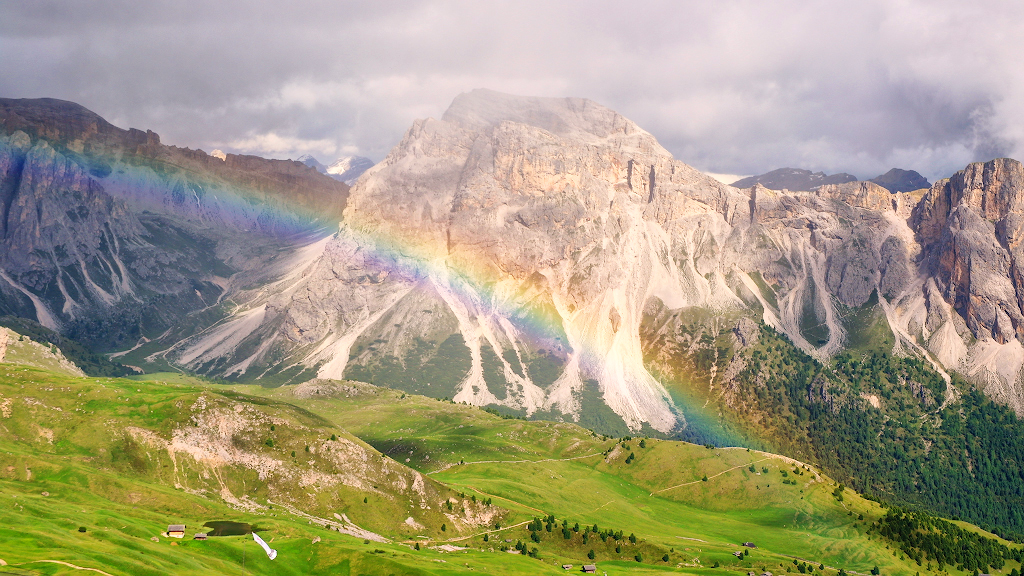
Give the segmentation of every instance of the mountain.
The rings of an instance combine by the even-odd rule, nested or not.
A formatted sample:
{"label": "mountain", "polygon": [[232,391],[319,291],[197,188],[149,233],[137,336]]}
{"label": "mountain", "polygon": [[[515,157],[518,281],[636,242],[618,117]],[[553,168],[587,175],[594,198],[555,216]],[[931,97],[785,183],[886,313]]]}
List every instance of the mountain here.
{"label": "mountain", "polygon": [[[1024,395],[1016,383],[1024,354],[1016,337],[1021,320],[1011,247],[1021,165],[1010,159],[975,165],[932,188],[919,203],[867,181],[823,185],[813,193],[772,191],[758,184],[746,191],[726,186],[673,159],[652,136],[616,113],[587,100],[527,98],[476,90],[457,98],[441,120],[417,120],[400,144],[350,191],[343,230],[319,247],[297,280],[259,289],[222,324],[183,339],[176,336],[163,357],[189,369],[231,378],[351,377],[525,413],[586,419],[603,405],[634,430],[646,426],[666,434],[687,424],[678,404],[652,370],[651,362],[675,349],[698,350],[700,335],[684,333],[679,314],[703,310],[724,322],[744,316],[776,328],[809,355],[823,362],[844,350],[856,326],[849,312],[868,306],[883,313],[897,353],[923,356],[943,375],[952,369],[972,378],[991,395],[1021,411]],[[649,359],[651,342],[660,342],[656,356]]]}
{"label": "mountain", "polygon": [[299,163],[236,155],[211,156],[202,151],[163,145],[155,132],[119,129],[78,104],[52,99],[0,99],[0,313],[31,318],[50,328],[106,351],[159,335],[190,313],[216,306],[231,290],[230,282],[253,283],[286,254],[336,229],[346,202],[348,187]]}
{"label": "mountain", "polygon": [[[10,150],[39,149],[50,172],[74,176],[75,187],[4,168],[1,188],[84,203],[82,211],[33,213],[11,202],[7,260],[4,269],[3,309],[119,350],[115,360],[150,370],[175,368],[216,378],[272,386],[321,379],[362,381],[490,409],[509,417],[575,422],[606,435],[681,438],[704,444],[770,449],[825,466],[838,480],[885,499],[969,519],[1006,535],[1024,534],[1024,469],[1023,389],[1024,337],[1019,246],[1024,208],[1024,166],[1011,158],[973,164],[920,195],[892,192],[870,181],[824,184],[809,192],[726,186],[673,158],[650,134],[615,112],[588,100],[521,97],[479,90],[458,96],[440,119],[417,120],[387,158],[367,171],[350,190],[299,162],[248,160],[244,170],[290,170],[310,184],[305,197],[283,184],[243,203],[246,211],[267,216],[237,219],[215,200],[242,196],[238,186],[220,185],[209,214],[176,197],[173,183],[200,174],[209,180],[237,163],[164,146],[159,154],[201,158],[201,166],[189,172],[164,164],[138,186],[112,186],[142,169],[129,149],[93,175],[94,146],[19,129],[4,134]],[[119,268],[123,263],[134,295],[93,282],[112,299],[83,307],[79,293],[101,295],[87,280]],[[139,269],[176,278],[164,297]],[[308,207],[334,200],[328,218],[281,205]]]}
{"label": "mountain", "polygon": [[932,185],[925,178],[915,171],[894,168],[884,174],[876,177],[870,180],[872,182],[892,192],[905,192],[928,188]]}
{"label": "mountain", "polygon": [[327,167],[326,172],[333,177],[352,186],[361,175],[374,165],[374,162],[368,158],[357,156],[350,156],[337,159],[334,163]]}
{"label": "mountain", "polygon": [[780,168],[761,175],[747,177],[732,183],[731,186],[738,188],[748,188],[757,184],[772,190],[807,191],[812,191],[824,185],[849,183],[857,181],[857,177],[844,173],[828,175],[822,172],[812,172],[808,170],[792,168]]}
{"label": "mountain", "polygon": [[316,170],[348,185],[352,185],[363,173],[374,165],[373,161],[367,158],[359,156],[351,156],[341,157],[328,166],[321,163],[315,158],[308,154],[299,157],[298,161]]}
{"label": "mountain", "polygon": [[316,170],[322,174],[327,174],[327,166],[319,162],[316,158],[309,154],[305,154],[296,159],[297,162],[300,162]]}

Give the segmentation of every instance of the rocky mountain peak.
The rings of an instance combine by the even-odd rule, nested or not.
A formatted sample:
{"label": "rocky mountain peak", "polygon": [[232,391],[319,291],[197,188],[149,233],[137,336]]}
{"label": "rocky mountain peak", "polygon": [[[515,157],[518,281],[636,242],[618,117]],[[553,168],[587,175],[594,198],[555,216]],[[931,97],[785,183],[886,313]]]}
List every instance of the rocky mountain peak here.
{"label": "rocky mountain peak", "polygon": [[894,168],[884,174],[871,179],[870,181],[883,187],[892,192],[905,192],[917,190],[930,187],[930,183],[920,174],[913,170],[906,170]]}
{"label": "rocky mountain peak", "polygon": [[505,121],[535,127],[559,136],[590,141],[600,139],[629,137],[643,140],[649,145],[656,146],[659,153],[670,156],[651,135],[632,122],[616,112],[592,101],[582,98],[553,98],[517,96],[485,89],[478,89],[457,96],[442,117],[443,121],[457,125],[464,129],[478,131],[492,129]]}

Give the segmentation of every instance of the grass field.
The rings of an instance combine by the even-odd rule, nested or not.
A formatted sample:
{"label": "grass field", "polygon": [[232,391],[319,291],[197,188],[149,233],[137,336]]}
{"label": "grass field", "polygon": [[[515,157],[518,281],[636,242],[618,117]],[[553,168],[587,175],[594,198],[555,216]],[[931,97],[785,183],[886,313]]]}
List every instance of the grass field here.
{"label": "grass field", "polygon": [[[0,364],[0,574],[72,574],[89,567],[110,574],[243,574],[261,574],[556,574],[564,562],[580,567],[592,550],[601,574],[694,574],[799,573],[793,561],[811,563],[814,573],[835,574],[839,568],[864,575],[877,565],[883,574],[915,574],[926,569],[893,554],[882,539],[866,534],[869,523],[884,512],[880,506],[846,490],[840,502],[834,495],[836,484],[813,469],[771,454],[659,440],[606,438],[572,424],[504,419],[476,408],[351,382],[304,387],[221,386],[178,374],[155,374],[131,379],[77,378],[9,364]],[[281,554],[271,562],[248,536],[219,537],[203,542],[188,539],[208,521],[248,522]],[[217,463],[198,452],[192,434],[235,425]],[[171,523],[188,524],[187,539],[179,541],[160,536]],[[324,524],[380,535],[382,542],[325,528]],[[315,470],[346,481],[302,482]],[[503,551],[518,544],[537,553],[538,559]],[[740,560],[732,556],[746,540],[758,545]],[[168,442],[147,445],[142,430]],[[534,518],[545,518],[540,531],[527,529]],[[240,420],[210,418],[238,413]]]}

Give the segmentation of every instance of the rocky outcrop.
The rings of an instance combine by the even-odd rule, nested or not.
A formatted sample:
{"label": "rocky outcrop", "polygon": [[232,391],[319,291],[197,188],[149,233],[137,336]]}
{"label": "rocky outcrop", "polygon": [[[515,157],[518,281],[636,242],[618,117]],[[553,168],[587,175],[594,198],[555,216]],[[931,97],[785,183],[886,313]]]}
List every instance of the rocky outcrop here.
{"label": "rocky outcrop", "polygon": [[347,197],[347,186],[295,162],[236,155],[210,156],[203,152],[162,145],[156,133],[119,129],[77,104],[51,99],[0,99],[0,313],[27,317],[105,350],[133,343],[145,334],[158,334],[183,321],[188,313],[209,307],[225,296],[234,280],[243,285],[261,277],[269,261],[308,242],[304,235],[317,228],[335,230]]}

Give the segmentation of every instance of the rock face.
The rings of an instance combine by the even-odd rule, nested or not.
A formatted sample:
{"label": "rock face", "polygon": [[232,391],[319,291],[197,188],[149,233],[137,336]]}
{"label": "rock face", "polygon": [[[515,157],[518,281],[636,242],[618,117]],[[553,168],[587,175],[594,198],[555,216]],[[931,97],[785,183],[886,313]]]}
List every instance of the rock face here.
{"label": "rock face", "polygon": [[[711,354],[701,365],[706,372],[736,373],[744,367],[718,363],[711,341],[722,334],[737,346],[751,346],[757,319],[786,334],[800,348],[823,362],[865,334],[864,309],[885,320],[894,337],[894,353],[922,356],[941,371],[956,370],[980,383],[994,397],[1024,412],[1020,375],[1024,359],[1024,301],[1019,264],[1024,176],[1020,162],[1004,159],[973,165],[934,186],[919,200],[871,182],[819,183],[813,191],[776,191],[757,182],[744,189],[724,185],[671,157],[650,134],[615,112],[587,100],[518,97],[481,90],[458,96],[441,119],[418,120],[389,155],[360,178],[347,200],[342,228],[334,235],[289,250],[270,267],[266,258],[237,256],[250,266],[224,283],[235,307],[229,315],[177,326],[160,340],[161,358],[202,373],[244,380],[302,382],[315,377],[371,381],[418,393],[553,418],[619,418],[626,428],[672,432],[687,423],[660,378],[673,377],[670,358],[706,345]],[[79,162],[61,163],[26,134],[10,133],[7,146],[50,167],[37,196],[55,188],[76,191],[88,213],[64,214],[59,227],[10,201],[19,244],[48,246],[77,225],[86,237],[121,217],[103,246],[133,246],[155,235],[143,214],[133,210],[139,191],[113,194],[106,178],[84,173]],[[35,251],[11,258],[11,300],[26,309],[49,293],[28,282],[35,270],[48,270]],[[228,156],[220,164],[257,174],[276,165]],[[109,269],[120,269],[110,250],[80,245],[79,253],[102,252]],[[706,317],[704,333],[691,331],[686,318]],[[4,160],[3,175],[31,161]],[[125,257],[129,287],[138,286]],[[94,211],[110,215],[106,220],[90,220]],[[303,201],[318,202],[315,189]]]}
{"label": "rock face", "polygon": [[782,168],[760,175],[747,177],[732,183],[732,187],[743,188],[748,188],[757,184],[773,190],[806,191],[812,191],[823,185],[848,183],[857,181],[856,177],[850,174],[842,173],[827,175],[822,172],[812,172],[808,170],[791,168]]}
{"label": "rock face", "polygon": [[137,340],[144,333],[159,333],[181,321],[188,312],[214,305],[229,289],[227,278],[244,270],[263,270],[258,253],[271,245],[287,250],[300,242],[286,238],[319,227],[335,228],[345,205],[348,187],[294,162],[235,155],[209,156],[203,152],[161,145],[156,133],[118,129],[93,113],[73,103],[49,99],[0,101],[0,313],[34,318],[44,325],[107,349]]}
{"label": "rock face", "polygon": [[[267,373],[283,357],[324,377],[364,379],[481,405],[500,405],[523,412],[585,417],[585,404],[596,396],[634,430],[647,426],[665,432],[683,423],[667,391],[645,366],[646,341],[659,340],[662,346],[683,346],[674,312],[701,308],[719,314],[754,315],[785,333],[799,346],[822,360],[843,349],[847,331],[841,316],[876,299],[886,311],[918,285],[920,244],[908,223],[913,207],[908,199],[867,181],[823,185],[813,192],[776,192],[757,184],[746,191],[726,186],[673,159],[652,136],[615,112],[587,100],[527,98],[476,90],[457,98],[441,120],[418,120],[386,159],[368,172],[353,189],[345,215],[346,229],[334,237],[290,291],[264,295],[215,334],[201,335],[178,345],[179,362],[197,368],[222,356],[235,377]],[[925,353],[916,336],[904,331],[897,338],[900,349]],[[228,341],[238,341],[238,353],[224,351]]]}
{"label": "rock face", "polygon": [[927,179],[915,171],[894,168],[884,174],[876,177],[870,180],[870,181],[883,187],[892,192],[908,192],[928,188],[931,186]]}

